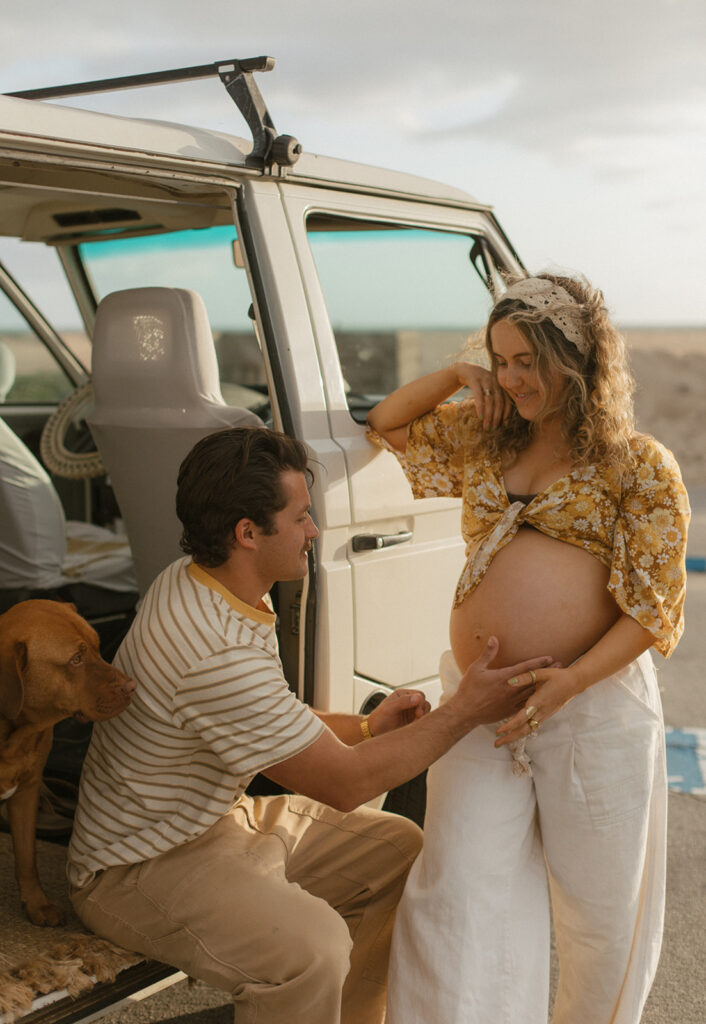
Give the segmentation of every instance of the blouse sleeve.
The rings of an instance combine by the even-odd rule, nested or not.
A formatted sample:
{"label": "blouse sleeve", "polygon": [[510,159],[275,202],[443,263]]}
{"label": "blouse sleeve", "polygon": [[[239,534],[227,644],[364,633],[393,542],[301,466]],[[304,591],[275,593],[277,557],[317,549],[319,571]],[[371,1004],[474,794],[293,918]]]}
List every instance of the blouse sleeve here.
{"label": "blouse sleeve", "polygon": [[477,420],[473,399],[463,401],[446,403],[439,406],[410,423],[406,449],[404,453],[397,452],[375,431],[369,426],[367,430],[368,439],[380,447],[392,451],[398,459],[410,484],[415,498],[434,497],[461,497],[463,489],[464,458],[469,436]]}
{"label": "blouse sleeve", "polygon": [[639,438],[635,447],[636,463],[624,484],[614,540],[609,589],[621,609],[654,635],[654,646],[660,654],[669,657],[683,632],[683,609],[686,587],[685,551],[690,512],[687,493],[682,481],[679,467],[671,453],[652,438]]}

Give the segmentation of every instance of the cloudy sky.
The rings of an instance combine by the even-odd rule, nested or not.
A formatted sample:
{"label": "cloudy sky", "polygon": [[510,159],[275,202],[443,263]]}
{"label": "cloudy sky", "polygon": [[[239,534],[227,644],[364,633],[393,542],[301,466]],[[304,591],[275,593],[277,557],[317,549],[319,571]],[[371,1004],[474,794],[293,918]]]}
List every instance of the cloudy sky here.
{"label": "cloudy sky", "polygon": [[[456,185],[491,204],[530,269],[559,266],[584,272],[603,288],[610,306],[622,324],[706,325],[706,3],[702,0],[343,0],[80,0],[2,2],[0,92],[269,53],[277,59],[276,69],[259,82],[277,129],[297,136],[307,150],[404,169]],[[245,135],[239,115],[216,80],[186,86],[153,88],[79,101],[96,109],[172,119]]]}

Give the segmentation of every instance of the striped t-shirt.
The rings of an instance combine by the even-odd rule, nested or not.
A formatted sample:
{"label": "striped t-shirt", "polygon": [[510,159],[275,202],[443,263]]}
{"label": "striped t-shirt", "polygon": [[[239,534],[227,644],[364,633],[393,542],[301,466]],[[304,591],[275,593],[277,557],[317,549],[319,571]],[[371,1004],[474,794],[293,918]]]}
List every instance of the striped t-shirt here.
{"label": "striped t-shirt", "polygon": [[114,663],[138,683],[129,708],[115,718],[95,725],[83,768],[78,805],[68,859],[69,882],[82,887],[102,868],[147,860],[201,834],[232,808],[255,773],[305,750],[322,733],[324,725],[287,686],[278,655],[274,614],[243,603],[186,557],[172,564],[153,583]]}

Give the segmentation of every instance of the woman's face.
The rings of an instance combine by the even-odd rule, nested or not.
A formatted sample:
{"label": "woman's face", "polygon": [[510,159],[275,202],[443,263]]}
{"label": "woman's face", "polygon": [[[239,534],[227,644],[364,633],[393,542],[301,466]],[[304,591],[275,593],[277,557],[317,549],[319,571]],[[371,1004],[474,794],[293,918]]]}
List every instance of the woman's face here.
{"label": "woman's face", "polygon": [[553,371],[546,384],[540,379],[536,369],[535,353],[519,327],[511,321],[505,319],[497,322],[490,328],[490,341],[498,382],[514,404],[522,418],[532,422],[546,406],[555,406],[564,385],[564,377],[557,371]]}

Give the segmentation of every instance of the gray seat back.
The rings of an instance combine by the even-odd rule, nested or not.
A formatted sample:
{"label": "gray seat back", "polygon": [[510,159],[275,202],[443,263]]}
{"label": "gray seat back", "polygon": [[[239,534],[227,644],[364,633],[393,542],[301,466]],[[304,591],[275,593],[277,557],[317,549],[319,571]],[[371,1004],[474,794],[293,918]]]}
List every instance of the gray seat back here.
{"label": "gray seat back", "polygon": [[231,408],[222,401],[215,347],[204,303],[197,293],[179,288],[149,287],[112,292],[99,303],[94,332],[92,373],[95,398],[94,409],[88,421],[113,487],[134,556],[139,591],[142,595],[160,571],[181,554],[178,541],[182,532],[175,511],[176,480],[181,461],[200,437],[231,426],[262,425],[260,418],[246,409]]}

